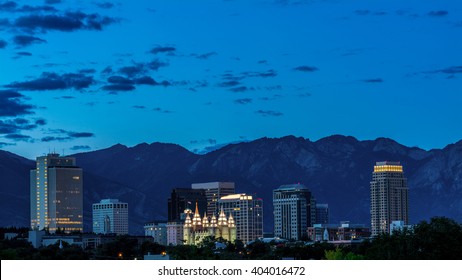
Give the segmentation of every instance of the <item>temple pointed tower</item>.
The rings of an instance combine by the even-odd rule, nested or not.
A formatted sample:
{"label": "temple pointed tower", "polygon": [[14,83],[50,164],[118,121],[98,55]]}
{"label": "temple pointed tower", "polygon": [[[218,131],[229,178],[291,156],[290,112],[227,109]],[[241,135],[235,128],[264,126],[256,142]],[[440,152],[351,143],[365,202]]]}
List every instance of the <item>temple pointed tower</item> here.
{"label": "temple pointed tower", "polygon": [[205,213],[202,219],[201,219],[197,203],[196,204],[196,208],[192,220],[188,212],[184,225],[184,235],[185,244],[192,245],[199,244],[202,240],[204,238],[208,236],[212,236],[216,238],[222,238],[229,241],[234,242],[236,239],[236,228],[234,219],[231,214],[228,220],[222,208],[217,222],[217,220],[214,214],[210,220]]}
{"label": "temple pointed tower", "polygon": [[192,225],[195,230],[200,229],[198,230],[202,229],[202,223],[198,208],[198,204],[196,201],[196,206],[194,215],[192,221]]}
{"label": "temple pointed tower", "polygon": [[219,228],[221,226],[227,226],[228,222],[226,218],[226,216],[224,212],[223,207],[222,207],[220,211],[219,217],[218,220],[218,224]]}
{"label": "temple pointed tower", "polygon": [[185,222],[183,228],[183,235],[184,243],[187,244],[191,244],[192,234],[192,222],[188,212],[186,215],[186,217]]}

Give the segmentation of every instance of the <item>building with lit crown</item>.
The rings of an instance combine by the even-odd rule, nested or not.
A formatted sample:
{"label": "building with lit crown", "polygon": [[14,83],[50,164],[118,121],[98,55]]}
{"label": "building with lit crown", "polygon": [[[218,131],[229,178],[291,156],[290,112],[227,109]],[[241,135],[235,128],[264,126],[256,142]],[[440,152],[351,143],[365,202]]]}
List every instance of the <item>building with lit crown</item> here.
{"label": "building with lit crown", "polygon": [[45,156],[37,157],[36,162],[36,168],[30,171],[30,206],[31,228],[40,230],[48,228],[50,232],[55,232],[58,228],[67,233],[75,231],[83,231],[83,174],[82,169],[76,166],[75,158],[71,157],[61,157],[55,153],[51,153]]}
{"label": "building with lit crown", "polygon": [[263,237],[263,200],[246,194],[233,194],[231,195],[223,196],[217,201],[218,208],[223,209],[225,215],[231,215],[234,219],[236,227],[236,238],[246,243],[255,239]]}
{"label": "building with lit crown", "polygon": [[205,237],[210,236],[217,238],[222,238],[233,243],[236,239],[236,228],[234,220],[232,215],[230,214],[228,218],[226,216],[222,208],[220,212],[218,220],[214,214],[210,219],[205,212],[203,218],[201,218],[198,208],[196,203],[196,208],[192,220],[188,213],[184,225],[184,233],[183,237],[185,244],[190,245],[196,245],[200,243]]}
{"label": "building with lit crown", "polygon": [[389,233],[392,221],[402,221],[406,224],[408,224],[408,191],[407,180],[404,176],[403,167],[399,162],[377,162],[374,168],[370,185],[371,199],[371,207],[370,211],[371,217],[371,232],[373,237],[381,233]]}
{"label": "building with lit crown", "polygon": [[273,190],[274,222],[274,235],[281,238],[298,240],[307,235],[307,228],[313,225],[316,218],[315,211],[316,211],[315,200],[310,191],[304,184],[292,184],[290,185],[283,185],[278,188]]}
{"label": "building with lit crown", "polygon": [[99,234],[108,234],[115,233],[113,234],[123,235],[128,234],[129,230],[128,213],[128,203],[121,202],[117,199],[103,199],[98,203],[92,204],[93,224],[93,232]]}

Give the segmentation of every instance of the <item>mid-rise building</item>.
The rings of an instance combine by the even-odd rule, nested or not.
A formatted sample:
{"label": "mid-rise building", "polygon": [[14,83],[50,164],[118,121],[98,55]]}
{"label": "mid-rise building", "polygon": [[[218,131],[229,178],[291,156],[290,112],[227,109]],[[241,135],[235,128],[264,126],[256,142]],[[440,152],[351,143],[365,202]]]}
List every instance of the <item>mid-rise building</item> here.
{"label": "mid-rise building", "polygon": [[316,217],[315,224],[329,224],[329,209],[328,204],[326,204],[316,203]]}
{"label": "mid-rise building", "polygon": [[313,224],[316,218],[315,213],[315,200],[310,191],[304,184],[293,184],[291,185],[283,185],[273,191],[274,221],[274,235],[281,238],[299,240],[306,236],[307,228]]}
{"label": "mid-rise building", "polygon": [[168,201],[168,222],[179,221],[185,210],[193,208],[196,202],[197,202],[200,213],[204,213],[207,209],[207,200],[206,193],[205,189],[179,188],[174,188]]}
{"label": "mid-rise building", "polygon": [[37,157],[36,162],[36,168],[30,171],[30,204],[31,228],[40,230],[47,229],[52,233],[59,229],[67,233],[78,231],[83,231],[83,174],[82,169],[76,166],[75,158],[71,157],[61,157],[55,153],[51,153],[45,156]]}
{"label": "mid-rise building", "polygon": [[159,244],[164,245],[168,245],[167,230],[167,225],[168,225],[166,221],[156,221],[149,223],[145,224],[144,228],[145,232],[145,236],[151,236],[153,237],[153,241]]}
{"label": "mid-rise building", "polygon": [[117,199],[103,199],[98,203],[92,204],[93,222],[93,232],[99,234],[114,234],[123,235],[128,234],[129,230],[128,213],[128,203],[121,202]]}
{"label": "mid-rise building", "polygon": [[381,233],[389,233],[392,221],[402,221],[406,224],[408,224],[408,191],[407,180],[404,176],[403,167],[399,162],[385,162],[377,162],[374,168],[370,185],[371,197],[371,207],[370,211],[371,215],[371,228],[372,236],[375,236]]}
{"label": "mid-rise building", "polygon": [[184,240],[184,232],[183,225],[184,227],[184,222],[178,221],[180,222],[168,222],[166,227],[167,233],[167,245],[174,245],[174,246],[178,245],[182,245]]}
{"label": "mid-rise building", "polygon": [[366,238],[370,236],[370,229],[366,227],[362,224],[352,224],[348,221],[343,221],[339,224],[315,224],[307,229],[308,238],[313,241],[343,241],[359,239]]}
{"label": "mid-rise building", "polygon": [[217,201],[222,197],[231,194],[235,194],[235,186],[234,182],[209,182],[207,183],[196,183],[192,184],[192,189],[204,189],[206,194],[207,202],[207,213],[206,211],[207,216],[218,215]]}
{"label": "mid-rise building", "polygon": [[263,200],[247,194],[232,194],[220,198],[217,203],[219,209],[222,209],[227,216],[231,215],[234,219],[236,227],[236,238],[246,243],[247,243],[263,236]]}

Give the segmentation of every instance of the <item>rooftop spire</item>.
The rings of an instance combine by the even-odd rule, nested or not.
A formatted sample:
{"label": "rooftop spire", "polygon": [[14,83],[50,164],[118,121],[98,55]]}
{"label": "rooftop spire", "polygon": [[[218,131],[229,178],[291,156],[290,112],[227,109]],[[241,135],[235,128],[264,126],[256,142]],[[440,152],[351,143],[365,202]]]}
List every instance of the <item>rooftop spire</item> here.
{"label": "rooftop spire", "polygon": [[201,219],[198,208],[198,204],[196,201],[196,208],[192,221],[192,225],[195,226],[201,226],[202,224]]}
{"label": "rooftop spire", "polygon": [[226,216],[223,209],[223,207],[222,205],[220,212],[218,220],[218,226],[225,226],[229,223],[228,222],[226,218]]}

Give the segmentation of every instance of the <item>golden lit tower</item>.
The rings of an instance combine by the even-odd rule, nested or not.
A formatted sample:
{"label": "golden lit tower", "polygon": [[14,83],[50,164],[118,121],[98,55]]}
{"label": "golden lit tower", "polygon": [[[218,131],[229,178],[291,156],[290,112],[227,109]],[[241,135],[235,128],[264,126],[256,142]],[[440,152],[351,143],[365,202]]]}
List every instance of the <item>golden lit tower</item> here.
{"label": "golden lit tower", "polygon": [[399,162],[388,162],[377,162],[372,175],[371,188],[371,207],[370,211],[371,215],[371,232],[373,236],[382,233],[390,233],[390,225],[392,221],[402,221],[406,224],[408,224],[408,192],[407,181],[404,176],[403,169]]}

